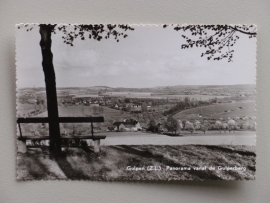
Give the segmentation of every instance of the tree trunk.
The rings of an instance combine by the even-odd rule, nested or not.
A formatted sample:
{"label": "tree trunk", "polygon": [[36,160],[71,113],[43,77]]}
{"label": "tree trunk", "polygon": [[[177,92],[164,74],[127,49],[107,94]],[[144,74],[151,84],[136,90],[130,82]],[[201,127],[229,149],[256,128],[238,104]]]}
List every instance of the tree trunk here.
{"label": "tree trunk", "polygon": [[57,98],[56,85],[54,68],[53,63],[53,55],[51,51],[51,44],[52,42],[51,37],[51,33],[54,28],[54,25],[46,24],[40,24],[40,31],[41,39],[40,43],[42,54],[43,59],[42,63],[45,79],[46,90],[47,102],[47,107],[49,124],[49,128],[50,146],[49,148],[52,155],[57,156],[61,155],[61,142],[59,122],[58,107]]}

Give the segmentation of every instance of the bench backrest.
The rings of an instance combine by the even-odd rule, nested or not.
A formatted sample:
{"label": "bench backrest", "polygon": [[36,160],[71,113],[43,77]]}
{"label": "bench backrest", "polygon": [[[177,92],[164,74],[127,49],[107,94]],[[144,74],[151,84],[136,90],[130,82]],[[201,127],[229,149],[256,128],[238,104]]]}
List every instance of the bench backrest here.
{"label": "bench backrest", "polygon": [[[59,123],[91,123],[91,127],[92,137],[93,135],[93,123],[100,123],[104,122],[104,117],[59,117],[58,119]],[[20,123],[49,123],[49,121],[48,117],[30,117],[26,118],[17,118],[17,122],[19,127],[20,135],[22,138],[21,126],[20,128]]]}
{"label": "bench backrest", "polygon": [[[104,122],[104,117],[59,117],[58,119],[59,123],[97,123]],[[17,121],[18,125],[20,123],[48,123],[49,121],[48,117],[30,117],[26,118],[18,118]]]}

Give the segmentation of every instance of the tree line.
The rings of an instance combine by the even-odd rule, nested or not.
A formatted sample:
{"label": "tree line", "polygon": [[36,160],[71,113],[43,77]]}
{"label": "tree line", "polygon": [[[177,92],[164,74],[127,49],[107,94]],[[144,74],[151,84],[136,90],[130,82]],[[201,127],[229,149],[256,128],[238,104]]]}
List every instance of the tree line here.
{"label": "tree line", "polygon": [[171,115],[175,114],[181,111],[186,109],[193,108],[206,105],[209,105],[217,102],[217,99],[211,99],[207,101],[206,101],[191,99],[189,97],[185,97],[183,101],[176,102],[178,103],[170,109],[164,112],[164,116]]}
{"label": "tree line", "polygon": [[181,131],[190,131],[188,132],[192,133],[195,131],[201,131],[205,134],[208,130],[215,130],[220,132],[220,133],[224,131],[225,132],[230,131],[228,132],[243,130],[255,130],[256,124],[253,118],[249,118],[245,117],[241,118],[237,117],[233,119],[232,118],[228,118],[228,120],[223,120],[222,118],[218,120],[214,119],[210,120],[211,119],[205,119],[202,121],[197,120],[191,121],[185,120],[187,119],[179,120],[178,120],[171,116],[170,116],[162,123],[156,123],[154,119],[150,119],[147,130],[152,132],[159,133],[171,133],[176,135],[181,133]]}

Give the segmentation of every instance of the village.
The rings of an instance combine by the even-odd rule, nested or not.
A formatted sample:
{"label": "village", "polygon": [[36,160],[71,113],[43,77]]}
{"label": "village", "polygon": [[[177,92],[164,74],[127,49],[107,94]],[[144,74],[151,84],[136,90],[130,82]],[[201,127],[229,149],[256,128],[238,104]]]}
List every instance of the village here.
{"label": "village", "polygon": [[[144,92],[139,89],[118,89],[112,89],[119,91],[114,94],[105,91],[108,89],[98,88],[87,89],[83,88],[71,89],[60,89],[57,91],[58,95],[58,106],[60,113],[62,112],[67,116],[104,116],[105,122],[101,124],[95,124],[94,127],[95,132],[135,132],[154,133],[172,135],[180,135],[184,133],[189,133],[200,132],[204,134],[208,131],[212,131],[227,132],[245,130],[255,130],[255,117],[251,114],[242,113],[246,110],[240,105],[253,104],[253,100],[254,94],[249,86],[233,88],[213,86],[214,87],[195,87],[191,86],[185,88],[182,93],[185,93],[184,97],[171,96],[168,92],[154,90],[150,95],[146,97]],[[37,117],[46,115],[46,101],[45,92],[34,90],[28,90],[28,93],[18,94],[18,102],[31,106],[32,111],[17,111],[22,116]],[[217,97],[212,97],[202,100],[203,92],[209,92],[215,89],[221,91],[225,94],[231,96]],[[81,134],[83,132],[75,132],[71,126],[62,127],[62,131],[65,136],[74,135],[77,133]],[[211,107],[211,115],[204,115],[203,108]],[[202,93],[196,99],[195,95],[199,88]],[[186,115],[182,113],[190,110],[195,111]],[[185,92],[187,88],[190,90],[189,95]],[[162,90],[174,89],[166,87]],[[223,108],[219,110],[218,106]],[[224,110],[224,106],[228,106]]]}

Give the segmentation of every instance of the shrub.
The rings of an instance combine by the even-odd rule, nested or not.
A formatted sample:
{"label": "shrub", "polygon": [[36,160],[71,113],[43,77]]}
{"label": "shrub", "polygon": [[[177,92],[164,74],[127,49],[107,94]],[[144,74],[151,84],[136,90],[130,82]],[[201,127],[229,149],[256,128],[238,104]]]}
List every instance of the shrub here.
{"label": "shrub", "polygon": [[190,132],[191,132],[191,135],[195,130],[194,124],[188,121],[187,121],[185,125],[185,129]]}

